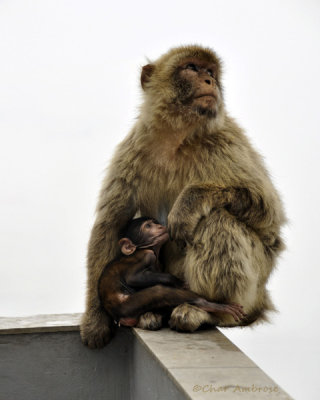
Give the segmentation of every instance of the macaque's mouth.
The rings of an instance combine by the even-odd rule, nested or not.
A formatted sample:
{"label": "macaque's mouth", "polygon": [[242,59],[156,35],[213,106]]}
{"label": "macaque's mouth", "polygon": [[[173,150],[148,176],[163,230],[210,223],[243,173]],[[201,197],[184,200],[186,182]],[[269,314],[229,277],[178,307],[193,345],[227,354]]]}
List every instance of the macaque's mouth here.
{"label": "macaque's mouth", "polygon": [[215,99],[216,99],[216,96],[214,94],[210,93],[206,94],[202,94],[195,97],[195,99],[206,97],[211,97]]}
{"label": "macaque's mouth", "polygon": [[166,235],[169,236],[168,232],[167,231],[167,230],[163,232],[157,236],[155,237],[158,238],[159,238]]}

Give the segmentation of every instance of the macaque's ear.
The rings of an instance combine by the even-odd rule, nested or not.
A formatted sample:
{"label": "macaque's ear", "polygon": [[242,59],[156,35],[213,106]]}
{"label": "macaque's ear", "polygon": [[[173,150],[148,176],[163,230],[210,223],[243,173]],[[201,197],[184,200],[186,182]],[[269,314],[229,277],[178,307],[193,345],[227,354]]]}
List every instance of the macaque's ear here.
{"label": "macaque's ear", "polygon": [[155,68],[155,66],[151,64],[148,64],[142,67],[141,78],[141,85],[144,90],[145,88],[145,84],[150,81],[151,76]]}
{"label": "macaque's ear", "polygon": [[134,253],[136,249],[136,247],[129,238],[123,238],[118,241],[120,242],[118,242],[121,249],[121,252],[125,255],[130,255]]}

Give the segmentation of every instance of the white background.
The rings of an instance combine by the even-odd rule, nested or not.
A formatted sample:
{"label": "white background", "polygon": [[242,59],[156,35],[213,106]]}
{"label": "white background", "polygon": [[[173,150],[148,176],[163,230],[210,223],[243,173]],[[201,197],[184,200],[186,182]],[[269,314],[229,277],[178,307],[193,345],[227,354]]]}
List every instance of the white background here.
{"label": "white background", "polygon": [[83,312],[84,308],[86,247],[94,217],[94,209],[104,169],[116,145],[126,134],[136,118],[141,97],[139,85],[140,68],[150,59],[155,59],[171,47],[182,44],[197,43],[214,48],[224,61],[224,83],[227,108],[246,130],[254,145],[265,157],[275,183],[283,197],[290,223],[284,231],[288,249],[283,255],[268,285],[279,311],[272,319],[272,323],[254,328],[223,330],[227,335],[285,389],[297,399],[315,399],[320,397],[319,374],[319,262],[316,250],[319,246],[319,136],[320,116],[319,107],[320,85],[320,5],[319,1],[248,1],[126,1],[42,1],[1,0],[0,5],[0,158],[1,200],[0,241],[1,245],[0,316],[15,316],[45,313]]}

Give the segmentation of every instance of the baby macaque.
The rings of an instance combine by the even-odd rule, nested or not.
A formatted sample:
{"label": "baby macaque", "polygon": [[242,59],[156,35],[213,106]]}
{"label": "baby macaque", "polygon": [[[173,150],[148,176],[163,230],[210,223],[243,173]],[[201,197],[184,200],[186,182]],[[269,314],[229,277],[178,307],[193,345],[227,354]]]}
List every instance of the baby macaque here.
{"label": "baby macaque", "polygon": [[185,303],[189,303],[211,313],[230,313],[236,321],[240,321],[245,315],[240,304],[221,304],[210,302],[200,297],[195,293],[184,288],[184,283],[172,274],[162,272],[158,258],[161,246],[169,240],[167,229],[154,219],[149,217],[142,217],[131,220],[125,229],[119,244],[123,255],[106,266],[100,278],[98,287],[101,303],[110,316],[120,325],[129,326],[137,326],[139,316],[147,312],[173,307]]}

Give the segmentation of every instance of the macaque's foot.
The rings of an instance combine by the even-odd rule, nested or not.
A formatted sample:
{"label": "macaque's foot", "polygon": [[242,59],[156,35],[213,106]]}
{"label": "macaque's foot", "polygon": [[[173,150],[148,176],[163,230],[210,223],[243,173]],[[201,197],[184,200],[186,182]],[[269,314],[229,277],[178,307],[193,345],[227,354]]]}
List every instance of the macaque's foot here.
{"label": "macaque's foot", "polygon": [[129,327],[135,327],[137,325],[138,321],[138,319],[134,318],[121,318],[119,321],[119,325]]}
{"label": "macaque's foot", "polygon": [[87,346],[91,349],[101,348],[108,344],[112,337],[113,336],[113,332],[112,328],[113,322],[110,318],[106,313],[101,311],[96,313],[92,315],[84,314],[81,322],[80,329],[80,333],[83,344]]}
{"label": "macaque's foot", "polygon": [[195,306],[186,303],[178,306],[173,310],[169,323],[170,328],[179,331],[193,332],[197,330],[201,325],[206,324],[215,325],[217,321],[213,316]]}
{"label": "macaque's foot", "polygon": [[146,312],[146,313],[140,316],[137,326],[139,328],[147,330],[157,330],[161,329],[162,325],[162,315],[153,313],[151,312]]}
{"label": "macaque's foot", "polygon": [[208,306],[201,307],[206,311],[219,314],[223,313],[232,315],[232,316],[236,322],[239,322],[246,317],[246,315],[241,305],[235,303],[223,304],[207,302]]}

